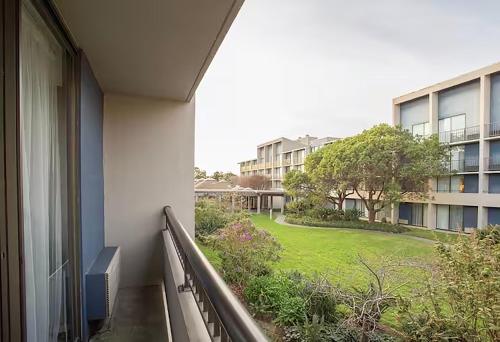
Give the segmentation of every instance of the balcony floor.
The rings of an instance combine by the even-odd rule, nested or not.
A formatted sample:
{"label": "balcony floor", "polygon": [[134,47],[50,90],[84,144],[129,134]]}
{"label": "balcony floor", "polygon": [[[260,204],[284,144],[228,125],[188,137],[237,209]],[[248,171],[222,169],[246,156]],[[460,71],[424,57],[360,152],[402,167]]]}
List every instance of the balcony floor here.
{"label": "balcony floor", "polygon": [[168,341],[164,307],[163,306],[162,290],[160,286],[147,286],[136,288],[125,288],[119,290],[117,300],[112,318],[92,337],[90,341],[122,341],[126,342],[139,341]]}

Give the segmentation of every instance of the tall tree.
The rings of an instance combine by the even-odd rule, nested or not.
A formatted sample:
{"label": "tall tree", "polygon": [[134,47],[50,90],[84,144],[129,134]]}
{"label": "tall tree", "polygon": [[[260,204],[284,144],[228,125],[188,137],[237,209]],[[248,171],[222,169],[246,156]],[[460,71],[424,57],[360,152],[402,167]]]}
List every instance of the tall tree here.
{"label": "tall tree", "polygon": [[374,222],[376,213],[382,210],[387,204],[399,202],[405,196],[424,198],[428,196],[429,178],[441,176],[446,173],[445,164],[449,157],[448,148],[440,144],[436,136],[425,139],[415,137],[407,131],[399,127],[393,127],[386,124],[380,124],[355,136],[341,140],[337,144],[338,151],[332,155],[328,162],[333,164],[336,175],[342,175],[342,179],[363,201],[368,211],[369,222]]}
{"label": "tall tree", "polygon": [[285,190],[288,195],[294,198],[307,198],[312,196],[315,194],[316,190],[315,186],[312,182],[310,177],[308,173],[302,172],[299,170],[293,170],[285,174],[283,181],[283,186]]}
{"label": "tall tree", "polygon": [[198,167],[194,167],[194,179],[202,179],[207,178],[207,173],[206,171],[201,169]]}
{"label": "tall tree", "polygon": [[343,203],[348,196],[355,192],[349,185],[346,173],[344,175],[345,170],[338,168],[334,160],[341,158],[340,154],[342,151],[340,147],[339,141],[336,142],[326,146],[311,154],[306,158],[305,165],[305,169],[315,187],[316,194],[323,200],[335,205],[338,209],[343,209]]}
{"label": "tall tree", "polygon": [[265,190],[270,188],[270,178],[264,175],[252,175],[250,176],[243,176],[238,178],[238,185],[245,188],[250,188],[256,190]]}

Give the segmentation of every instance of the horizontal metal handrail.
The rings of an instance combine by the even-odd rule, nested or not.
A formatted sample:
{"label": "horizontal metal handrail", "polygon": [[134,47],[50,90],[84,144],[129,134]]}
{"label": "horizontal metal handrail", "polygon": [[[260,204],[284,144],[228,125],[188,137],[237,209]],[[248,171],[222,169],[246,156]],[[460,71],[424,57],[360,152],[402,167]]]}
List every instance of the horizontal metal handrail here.
{"label": "horizontal metal handrail", "polygon": [[479,159],[477,158],[470,158],[466,159],[455,159],[447,161],[446,166],[447,170],[451,172],[478,172],[479,170]]}
{"label": "horizontal metal handrail", "polygon": [[[166,205],[164,212],[166,219],[166,229],[171,235],[185,274],[185,282],[183,289],[192,291],[211,337],[214,341],[215,337],[223,341],[267,341],[267,338],[245,308],[228,287],[197,246],[186,230],[176,217],[171,207]],[[209,329],[209,324],[213,324],[213,329]]]}
{"label": "horizontal metal handrail", "polygon": [[488,171],[500,171],[500,156],[496,157],[486,157],[485,160],[485,164],[487,168]]}
{"label": "horizontal metal handrail", "polygon": [[480,137],[480,127],[479,125],[473,126],[449,131],[445,131],[439,132],[439,141],[447,143],[454,143],[463,141],[478,140]]}
{"label": "horizontal metal handrail", "polygon": [[492,123],[486,124],[486,133],[488,137],[495,137],[500,136],[500,122],[494,122]]}

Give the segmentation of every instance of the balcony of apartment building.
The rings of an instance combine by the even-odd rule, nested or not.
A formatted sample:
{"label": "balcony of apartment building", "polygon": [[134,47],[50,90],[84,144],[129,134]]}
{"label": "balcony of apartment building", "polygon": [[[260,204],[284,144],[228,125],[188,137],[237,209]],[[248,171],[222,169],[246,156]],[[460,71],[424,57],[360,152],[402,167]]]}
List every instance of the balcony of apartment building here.
{"label": "balcony of apartment building", "polygon": [[448,129],[444,128],[444,130],[439,130],[439,141],[443,143],[453,144],[457,144],[467,142],[475,142],[479,141],[480,135],[480,125],[459,128],[455,129]]}
{"label": "balcony of apartment building", "polygon": [[175,0],[167,2],[107,1],[53,1],[3,0],[0,24],[4,37],[0,50],[3,63],[2,100],[0,146],[3,169],[0,203],[4,214],[0,219],[1,254],[0,341],[88,341],[94,333],[99,341],[260,341],[266,339],[248,313],[209,264],[194,243],[194,191],[193,187],[195,108],[194,92],[240,7],[242,1],[188,2]]}

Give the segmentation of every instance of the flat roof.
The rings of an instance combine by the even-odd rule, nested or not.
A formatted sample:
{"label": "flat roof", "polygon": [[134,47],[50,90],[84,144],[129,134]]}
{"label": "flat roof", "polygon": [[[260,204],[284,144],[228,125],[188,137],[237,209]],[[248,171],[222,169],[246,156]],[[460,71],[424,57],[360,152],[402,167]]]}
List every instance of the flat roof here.
{"label": "flat roof", "polygon": [[423,88],[403,95],[397,97],[393,99],[393,104],[400,104],[406,102],[428,95],[429,93],[436,92],[456,86],[465,83],[478,79],[482,76],[500,72],[500,62],[494,64],[466,73],[458,76]]}

